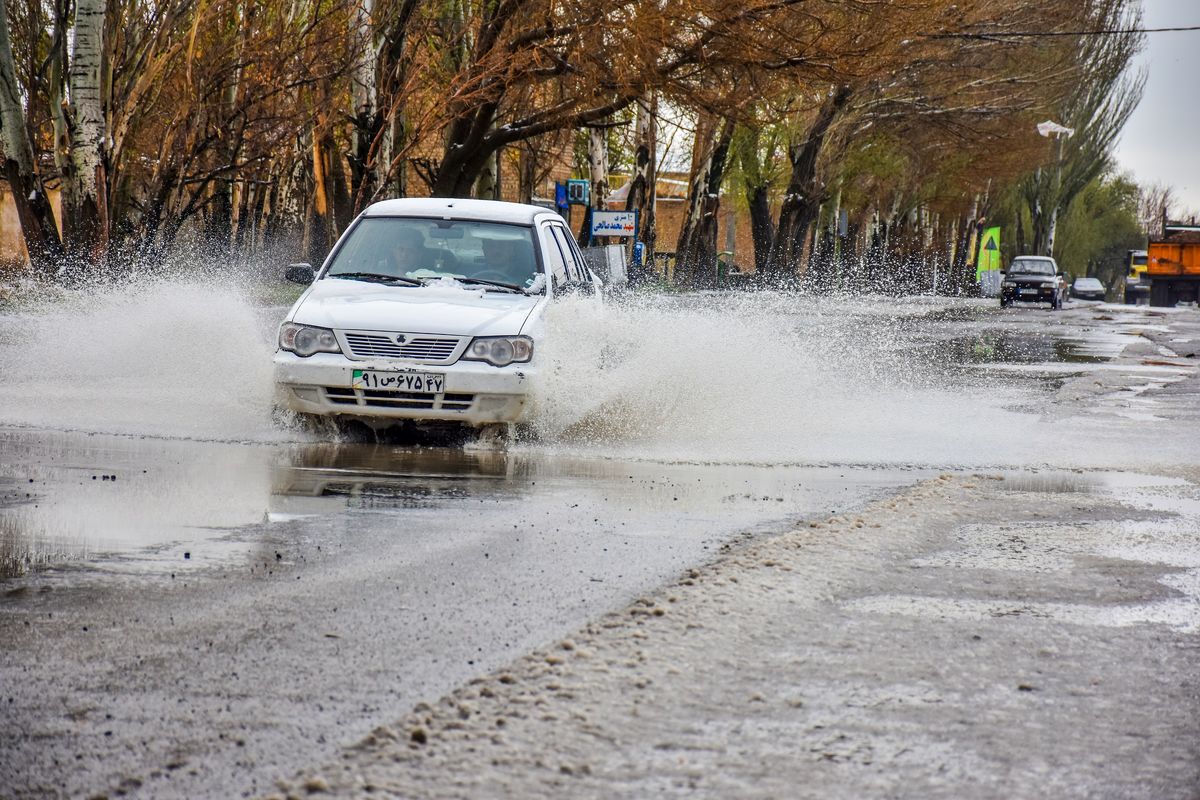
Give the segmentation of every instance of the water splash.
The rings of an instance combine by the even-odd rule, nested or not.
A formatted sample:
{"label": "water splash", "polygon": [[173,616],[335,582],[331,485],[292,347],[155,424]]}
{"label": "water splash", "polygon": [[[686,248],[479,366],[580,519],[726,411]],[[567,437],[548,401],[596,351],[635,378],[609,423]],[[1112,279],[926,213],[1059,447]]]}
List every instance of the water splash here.
{"label": "water splash", "polygon": [[602,456],[688,462],[917,464],[955,466],[985,466],[1056,463],[1093,466],[1162,460],[1164,451],[1150,447],[1144,431],[1102,427],[1048,402],[1051,386],[1013,378],[1003,381],[968,364],[952,365],[929,357],[929,336],[959,337],[975,323],[969,303],[960,319],[944,320],[946,299],[818,298],[782,293],[714,294],[679,297],[643,297],[605,308],[583,301],[561,304],[551,310],[534,426],[544,443]]}
{"label": "water splash", "polygon": [[0,422],[13,425],[124,434],[233,440],[279,438],[271,423],[271,356],[273,328],[237,285],[193,280],[145,279],[69,292],[0,317],[0,361],[4,378],[0,386]]}
{"label": "water splash", "polygon": [[[944,299],[824,298],[765,292],[632,297],[603,305],[586,298],[556,302],[547,315],[548,337],[539,351],[540,382],[530,423],[538,438],[520,447],[606,458],[699,463],[800,464],[824,463],[983,466],[1021,465],[1112,466],[1176,460],[1142,426],[1116,425],[1087,415],[1082,407],[1051,406],[1052,386],[1017,375],[1003,376],[967,365],[949,369],[930,337],[951,341],[978,327],[984,307]],[[305,438],[273,421],[271,353],[281,307],[267,308],[240,283],[177,277],[135,280],[85,292],[77,291],[0,316],[0,424],[154,437],[265,442]]]}

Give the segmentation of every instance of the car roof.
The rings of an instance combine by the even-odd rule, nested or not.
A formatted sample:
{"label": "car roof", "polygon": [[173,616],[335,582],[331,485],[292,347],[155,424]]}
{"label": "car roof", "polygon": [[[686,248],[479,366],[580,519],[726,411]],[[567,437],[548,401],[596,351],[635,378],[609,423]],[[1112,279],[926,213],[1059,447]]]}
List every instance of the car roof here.
{"label": "car roof", "polygon": [[1014,261],[1019,260],[1038,260],[1043,261],[1054,262],[1053,257],[1041,256],[1025,255],[1015,256]]}
{"label": "car roof", "polygon": [[558,216],[553,210],[538,206],[500,201],[452,198],[402,198],[377,202],[368,207],[362,214],[367,217],[406,216],[445,218],[527,225],[531,225],[541,216]]}

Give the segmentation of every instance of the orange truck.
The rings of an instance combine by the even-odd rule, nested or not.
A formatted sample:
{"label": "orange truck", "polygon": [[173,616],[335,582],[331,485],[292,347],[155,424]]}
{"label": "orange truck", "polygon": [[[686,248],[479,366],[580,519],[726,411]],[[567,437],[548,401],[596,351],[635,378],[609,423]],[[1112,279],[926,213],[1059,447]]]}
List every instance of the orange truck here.
{"label": "orange truck", "polygon": [[1150,281],[1150,305],[1155,306],[1174,306],[1180,303],[1196,303],[1200,298],[1200,225],[1169,223],[1164,225],[1163,237],[1149,239],[1145,277]]}

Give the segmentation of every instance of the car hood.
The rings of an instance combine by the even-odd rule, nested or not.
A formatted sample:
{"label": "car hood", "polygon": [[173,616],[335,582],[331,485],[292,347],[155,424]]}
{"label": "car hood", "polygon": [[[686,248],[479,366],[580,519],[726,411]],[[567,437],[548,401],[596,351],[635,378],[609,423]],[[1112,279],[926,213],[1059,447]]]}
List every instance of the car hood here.
{"label": "car hood", "polygon": [[522,295],[482,290],[447,281],[419,287],[384,285],[356,280],[322,279],[313,284],[294,309],[290,320],[298,323],[341,330],[369,330],[432,333],[462,336],[497,335],[513,335],[519,333],[534,308],[545,299],[543,295]]}

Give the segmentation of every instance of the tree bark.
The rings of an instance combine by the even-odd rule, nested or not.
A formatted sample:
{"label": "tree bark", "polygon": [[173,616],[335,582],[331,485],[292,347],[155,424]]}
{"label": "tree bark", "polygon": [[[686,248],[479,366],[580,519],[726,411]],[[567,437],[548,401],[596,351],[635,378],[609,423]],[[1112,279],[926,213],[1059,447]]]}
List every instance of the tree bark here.
{"label": "tree bark", "polygon": [[501,191],[500,180],[500,151],[498,150],[485,162],[476,181],[475,196],[480,199],[499,200]]}
{"label": "tree bark", "polygon": [[313,132],[312,143],[312,161],[313,195],[308,221],[309,231],[307,245],[307,253],[310,263],[320,264],[331,247],[335,236],[330,173],[330,150],[324,134],[319,130]]}
{"label": "tree bark", "polygon": [[105,0],[76,0],[74,38],[69,74],[70,93],[69,130],[70,151],[68,169],[64,172],[62,198],[64,240],[68,254],[76,260],[74,267],[79,268],[86,264],[94,268],[105,261],[108,241],[107,188],[105,153],[106,124],[102,80],[105,57],[104,27],[105,23]]}
{"label": "tree bark", "polygon": [[[607,210],[608,205],[609,185],[607,130],[603,127],[593,127],[588,129],[588,153],[590,188],[588,209],[578,236],[579,246],[589,246],[592,242],[591,232],[592,228],[592,212],[599,210]],[[601,243],[606,243],[608,238],[604,238]]]}
{"label": "tree bark", "polygon": [[356,55],[351,72],[351,119],[353,123],[349,161],[351,173],[351,192],[356,208],[366,203],[374,194],[375,173],[369,166],[373,149],[379,150],[376,141],[382,129],[382,120],[377,106],[379,57],[374,24],[375,0],[356,0],[351,11],[350,30],[353,49]]}
{"label": "tree bark", "polygon": [[637,210],[639,215],[639,225],[638,240],[643,243],[643,263],[639,272],[635,271],[630,277],[635,283],[652,273],[656,236],[655,204],[656,200],[657,134],[656,128],[657,98],[652,95],[638,99],[635,127],[635,148],[633,172],[630,189],[626,199],[625,210]]}
{"label": "tree bark", "polygon": [[535,154],[529,146],[520,146],[518,154],[518,202],[529,204],[533,199],[537,170],[537,163]]}
{"label": "tree bark", "polygon": [[36,274],[41,277],[51,276],[62,253],[62,249],[46,194],[35,168],[33,150],[20,97],[9,34],[9,25],[4,3],[0,0],[0,164],[3,168],[3,175],[10,185],[30,262]]}
{"label": "tree bark", "polygon": [[804,272],[809,251],[809,232],[818,215],[820,205],[824,198],[824,190],[817,180],[818,158],[829,130],[839,113],[850,101],[851,93],[849,87],[841,87],[823,103],[804,140],[793,144],[789,149],[791,172],[788,188],[782,205],[767,270],[773,276],[795,275]]}
{"label": "tree bark", "polygon": [[697,134],[697,150],[702,153],[695,168],[689,189],[688,211],[676,249],[675,281],[678,285],[690,288],[715,286],[716,275],[719,193],[723,178],[728,152],[734,129],[734,122],[729,119],[714,120],[705,142],[699,138],[707,126],[699,126]]}

